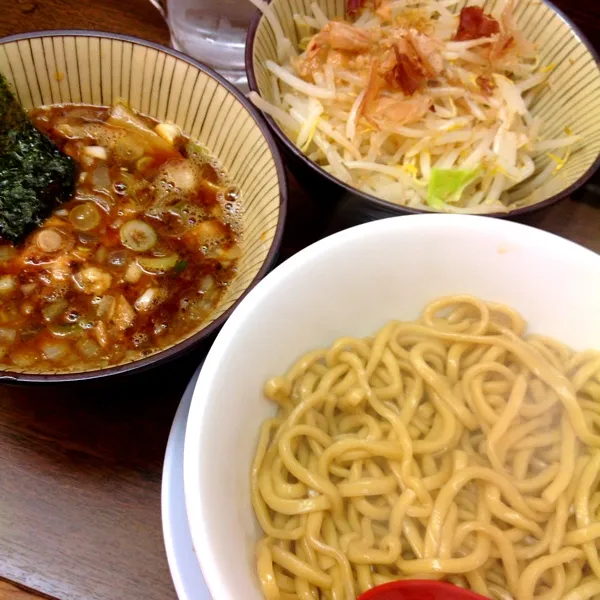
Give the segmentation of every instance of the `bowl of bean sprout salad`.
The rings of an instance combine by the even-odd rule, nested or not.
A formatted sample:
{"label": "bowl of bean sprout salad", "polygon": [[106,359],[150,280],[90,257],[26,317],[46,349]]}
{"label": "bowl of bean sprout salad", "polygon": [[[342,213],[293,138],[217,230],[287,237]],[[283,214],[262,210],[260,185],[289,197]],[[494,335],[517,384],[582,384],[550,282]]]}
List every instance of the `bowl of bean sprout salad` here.
{"label": "bowl of bean sprout salad", "polygon": [[286,152],[293,170],[322,186],[392,213],[446,212],[506,216],[530,212],[564,198],[586,182],[598,167],[600,152],[600,103],[600,72],[597,54],[579,31],[550,3],[539,0],[334,0],[271,0],[250,0],[260,9],[249,31],[246,56],[251,101],[263,112]]}

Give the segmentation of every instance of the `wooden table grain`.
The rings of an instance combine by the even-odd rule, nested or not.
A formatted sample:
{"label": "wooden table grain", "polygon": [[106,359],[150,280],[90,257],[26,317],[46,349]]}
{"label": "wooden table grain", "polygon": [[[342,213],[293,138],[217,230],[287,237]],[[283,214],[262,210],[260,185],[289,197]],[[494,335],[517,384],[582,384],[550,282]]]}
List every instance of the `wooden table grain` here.
{"label": "wooden table grain", "polygon": [[[160,523],[160,487],[162,464],[170,425],[182,393],[206,347],[182,360],[146,374],[91,384],[27,388],[0,387],[0,600],[29,600],[42,597],[63,600],[175,600],[175,594],[166,563]],[[97,29],[135,35],[158,42],[168,43],[168,32],[160,17],[146,0],[8,0],[1,3],[0,35],[35,30],[65,28]],[[282,257],[286,257],[323,235],[366,219],[370,216],[342,208],[333,211],[316,196],[305,194],[293,183]],[[591,184],[582,192],[545,212],[524,217],[523,222],[551,231],[600,252],[600,185]],[[583,30],[600,48],[600,6],[591,0],[561,0],[557,3]]]}

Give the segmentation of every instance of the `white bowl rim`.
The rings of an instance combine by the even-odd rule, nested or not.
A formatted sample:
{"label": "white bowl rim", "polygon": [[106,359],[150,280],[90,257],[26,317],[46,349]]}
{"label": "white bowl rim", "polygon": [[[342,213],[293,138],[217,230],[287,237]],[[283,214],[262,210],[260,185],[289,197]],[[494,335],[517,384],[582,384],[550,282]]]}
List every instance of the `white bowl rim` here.
{"label": "white bowl rim", "polygon": [[516,222],[472,215],[440,214],[419,214],[392,217],[358,225],[324,238],[301,250],[276,268],[257,284],[240,303],[218,335],[206,358],[196,384],[186,427],[183,470],[186,509],[195,552],[206,582],[213,598],[220,600],[224,597],[219,591],[225,588],[226,571],[222,567],[222,562],[212,553],[210,540],[203,535],[203,523],[209,519],[204,500],[201,481],[197,474],[201,472],[201,456],[200,449],[206,424],[203,419],[208,394],[197,394],[197,390],[211,391],[215,370],[223,361],[240,325],[259,307],[263,299],[288,278],[293,276],[298,268],[357,238],[391,232],[400,236],[404,230],[419,228],[454,227],[474,227],[493,233],[500,231],[512,232],[516,235],[528,236],[529,241],[551,242],[555,248],[562,248],[572,256],[574,261],[595,262],[596,269],[600,263],[600,255],[576,243],[549,232]]}

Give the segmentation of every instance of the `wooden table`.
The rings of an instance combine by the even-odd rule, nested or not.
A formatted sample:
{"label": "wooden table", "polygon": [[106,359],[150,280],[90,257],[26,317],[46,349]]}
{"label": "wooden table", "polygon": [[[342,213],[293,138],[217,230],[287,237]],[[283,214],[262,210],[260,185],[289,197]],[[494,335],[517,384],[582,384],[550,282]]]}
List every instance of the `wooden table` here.
{"label": "wooden table", "polygon": [[[165,556],[160,523],[160,488],[162,463],[170,425],[184,388],[206,347],[186,359],[140,376],[131,376],[110,382],[72,386],[17,388],[0,386],[0,600],[23,600],[46,597],[64,600],[175,600],[175,596]],[[49,28],[88,28],[131,34],[168,44],[168,32],[161,19],[146,0],[6,0],[1,6],[0,35]],[[522,219],[526,222],[561,235],[600,252],[600,187],[590,183],[583,192],[545,212]],[[366,219],[365,215],[331,211],[317,198],[311,199],[292,183],[291,203],[282,256],[286,257],[324,234]],[[556,0],[600,48],[600,5],[591,0]]]}

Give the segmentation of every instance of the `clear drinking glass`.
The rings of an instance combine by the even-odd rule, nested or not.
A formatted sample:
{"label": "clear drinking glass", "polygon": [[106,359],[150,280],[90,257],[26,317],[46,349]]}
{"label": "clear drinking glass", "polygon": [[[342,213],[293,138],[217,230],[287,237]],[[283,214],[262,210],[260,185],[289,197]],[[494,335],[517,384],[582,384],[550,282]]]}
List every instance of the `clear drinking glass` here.
{"label": "clear drinking glass", "polygon": [[165,19],[170,29],[172,46],[209,66],[217,71],[234,84],[243,89],[247,88],[247,84],[244,65],[245,40],[248,26],[256,10],[250,0],[150,0],[158,9]]}

